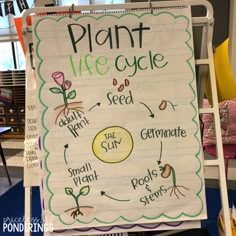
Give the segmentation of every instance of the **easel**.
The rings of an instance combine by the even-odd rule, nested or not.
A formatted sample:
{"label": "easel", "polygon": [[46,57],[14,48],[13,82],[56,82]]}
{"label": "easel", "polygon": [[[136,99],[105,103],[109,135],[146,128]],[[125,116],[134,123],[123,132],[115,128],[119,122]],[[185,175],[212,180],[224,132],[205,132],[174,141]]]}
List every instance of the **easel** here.
{"label": "easel", "polygon": [[[212,108],[205,109],[201,108],[201,104],[204,93],[204,70],[199,70],[198,92],[199,96],[199,102],[200,114],[207,113],[213,113],[214,117],[216,134],[217,153],[218,158],[214,160],[204,160],[204,166],[217,166],[219,170],[219,175],[222,210],[224,218],[225,230],[225,236],[231,236],[230,216],[229,212],[228,199],[224,162],[222,145],[220,123],[220,119],[218,109],[217,91],[216,87],[214,67],[213,59],[212,42],[214,18],[213,17],[213,10],[211,4],[205,0],[184,0],[182,1],[173,1],[151,2],[145,2],[121,4],[98,5],[82,6],[73,6],[73,8],[63,7],[55,7],[49,8],[41,7],[27,10],[23,16],[23,33],[26,34],[32,32],[31,27],[27,25],[27,16],[33,13],[56,12],[63,12],[73,14],[73,11],[84,11],[107,10],[126,9],[124,10],[145,9],[167,7],[176,7],[187,6],[191,7],[200,5],[205,7],[207,11],[206,16],[200,17],[192,17],[192,21],[193,27],[203,27],[202,43],[201,48],[201,54],[200,59],[195,59],[195,66],[208,66],[209,70],[213,105]],[[31,214],[31,187],[26,186],[25,189],[25,219],[29,221]],[[25,235],[30,235],[30,232],[26,232]],[[166,233],[157,235],[167,235]],[[170,231],[168,235],[173,234]]]}
{"label": "easel", "polygon": [[235,42],[236,26],[235,28],[236,22],[236,5],[234,1],[232,0],[230,0],[230,15],[229,32],[229,41],[230,39],[229,46],[229,50],[230,62],[231,66],[234,76],[234,82],[236,83],[236,63],[236,56],[235,52],[236,46]]}

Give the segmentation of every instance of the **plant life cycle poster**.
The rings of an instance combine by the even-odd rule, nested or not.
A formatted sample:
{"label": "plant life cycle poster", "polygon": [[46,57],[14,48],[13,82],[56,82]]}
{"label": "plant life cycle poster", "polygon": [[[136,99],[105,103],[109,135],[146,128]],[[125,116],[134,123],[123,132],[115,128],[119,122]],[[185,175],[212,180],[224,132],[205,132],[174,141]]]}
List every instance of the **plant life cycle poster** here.
{"label": "plant life cycle poster", "polygon": [[39,127],[42,143],[40,156],[43,160],[44,182],[43,191],[45,220],[54,224],[54,229],[105,227],[119,225],[151,224],[161,222],[194,221],[206,218],[206,213],[202,155],[198,113],[191,17],[189,8],[160,10],[112,13],[65,16],[49,16],[33,17],[33,33],[36,62],[38,97]]}

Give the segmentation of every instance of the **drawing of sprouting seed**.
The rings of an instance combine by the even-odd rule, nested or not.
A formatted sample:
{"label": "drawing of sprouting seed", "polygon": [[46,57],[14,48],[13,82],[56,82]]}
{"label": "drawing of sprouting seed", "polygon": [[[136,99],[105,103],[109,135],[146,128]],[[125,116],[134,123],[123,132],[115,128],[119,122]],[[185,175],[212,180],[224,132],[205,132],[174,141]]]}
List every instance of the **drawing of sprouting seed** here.
{"label": "drawing of sprouting seed", "polygon": [[69,187],[67,187],[65,188],[65,192],[67,195],[71,195],[75,201],[77,207],[76,208],[71,214],[71,215],[74,219],[78,216],[83,214],[80,210],[80,208],[79,201],[78,201],[80,196],[84,196],[88,195],[90,191],[90,187],[89,186],[85,186],[81,188],[78,195],[77,196],[73,193],[73,189]]}
{"label": "drawing of sprouting seed", "polygon": [[68,102],[69,99],[74,99],[76,96],[76,92],[75,90],[69,91],[72,86],[72,82],[69,80],[65,80],[63,72],[57,72],[59,71],[52,73],[52,77],[56,83],[56,84],[60,86],[60,88],[56,87],[49,88],[50,91],[55,94],[62,94],[63,98],[64,104],[59,106],[54,109],[57,110],[59,109],[59,112],[56,118],[55,122],[57,125],[57,120],[59,116],[63,113],[64,115],[68,115],[69,114],[70,110],[79,111],[83,113],[85,113],[80,109],[83,109],[84,108],[80,106],[82,103],[82,101],[74,102]]}
{"label": "drawing of sprouting seed", "polygon": [[174,111],[176,111],[175,107],[178,105],[175,105],[171,102],[168,100],[162,100],[159,106],[159,110],[165,110],[168,104],[169,103]]}
{"label": "drawing of sprouting seed", "polygon": [[177,198],[179,199],[179,195],[178,194],[182,195],[184,198],[185,196],[179,189],[179,188],[183,188],[187,190],[189,190],[189,189],[181,185],[177,185],[176,182],[176,176],[174,168],[171,165],[167,164],[163,165],[165,166],[159,166],[161,172],[162,170],[161,177],[166,178],[168,178],[171,174],[172,176],[173,186],[169,187],[167,190],[167,192],[170,188],[171,190],[170,197],[174,193]]}

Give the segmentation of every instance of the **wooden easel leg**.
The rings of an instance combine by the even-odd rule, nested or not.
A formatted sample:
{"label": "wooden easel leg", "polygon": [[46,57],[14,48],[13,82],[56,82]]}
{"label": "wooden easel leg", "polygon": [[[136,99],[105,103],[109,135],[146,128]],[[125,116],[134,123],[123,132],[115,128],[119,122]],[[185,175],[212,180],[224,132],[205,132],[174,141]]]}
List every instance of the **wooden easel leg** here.
{"label": "wooden easel leg", "polygon": [[8,180],[10,187],[12,184],[9,173],[7,167],[5,156],[2,148],[1,141],[0,144],[0,153],[2,160],[5,171],[8,179]]}
{"label": "wooden easel leg", "polygon": [[[32,210],[31,212],[32,205],[31,207],[32,201],[32,191],[31,193],[32,188],[30,187],[25,187],[25,223],[24,221],[25,225],[25,226],[30,224],[31,222]],[[30,230],[25,230],[24,236],[31,236],[31,234]]]}

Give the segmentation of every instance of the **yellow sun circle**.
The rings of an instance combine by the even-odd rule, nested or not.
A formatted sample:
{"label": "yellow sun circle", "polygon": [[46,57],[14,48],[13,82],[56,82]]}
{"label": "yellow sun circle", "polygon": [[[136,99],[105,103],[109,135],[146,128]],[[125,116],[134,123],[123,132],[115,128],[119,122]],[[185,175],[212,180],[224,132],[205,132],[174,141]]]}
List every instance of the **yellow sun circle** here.
{"label": "yellow sun circle", "polygon": [[92,148],[95,156],[100,160],[107,163],[118,163],[123,161],[128,158],[131,153],[133,149],[133,139],[129,131],[128,131],[122,127],[118,126],[111,126],[113,127],[108,127],[99,132],[95,137],[93,141]]}

